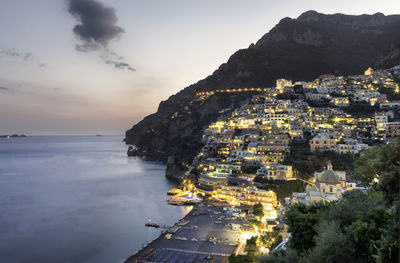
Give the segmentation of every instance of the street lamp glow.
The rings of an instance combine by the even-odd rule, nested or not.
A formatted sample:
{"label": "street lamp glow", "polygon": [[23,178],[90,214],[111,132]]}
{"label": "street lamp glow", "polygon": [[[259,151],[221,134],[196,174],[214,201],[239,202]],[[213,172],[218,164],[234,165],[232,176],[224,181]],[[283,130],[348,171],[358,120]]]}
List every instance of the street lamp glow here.
{"label": "street lamp glow", "polygon": [[246,240],[249,239],[254,236],[257,236],[255,233],[245,232],[243,233],[242,233],[240,237],[242,240]]}

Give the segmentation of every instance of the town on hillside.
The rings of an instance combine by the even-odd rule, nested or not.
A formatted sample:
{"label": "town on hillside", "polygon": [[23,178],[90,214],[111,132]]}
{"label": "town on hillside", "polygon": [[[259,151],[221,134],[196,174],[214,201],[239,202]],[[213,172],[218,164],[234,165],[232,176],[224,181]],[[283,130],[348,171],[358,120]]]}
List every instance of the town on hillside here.
{"label": "town on hillside", "polygon": [[[353,163],[355,156],[375,145],[384,145],[400,134],[400,94],[399,90],[400,66],[385,70],[375,70],[368,68],[363,75],[344,76],[324,75],[310,82],[277,79],[275,87],[268,89],[231,89],[197,93],[197,100],[203,100],[217,92],[259,92],[239,108],[222,110],[220,119],[210,124],[204,131],[202,137],[203,147],[193,160],[179,186],[170,190],[168,202],[175,205],[193,205],[193,210],[179,223],[165,229],[164,234],[126,261],[158,261],[174,259],[178,262],[208,262],[212,259],[221,262],[236,262],[235,257],[245,256],[255,249],[267,254],[277,250],[284,250],[291,235],[283,219],[288,207],[299,203],[308,206],[321,202],[340,201],[345,193],[355,189],[366,192],[367,188],[353,178]],[[227,117],[223,112],[233,112]]]}

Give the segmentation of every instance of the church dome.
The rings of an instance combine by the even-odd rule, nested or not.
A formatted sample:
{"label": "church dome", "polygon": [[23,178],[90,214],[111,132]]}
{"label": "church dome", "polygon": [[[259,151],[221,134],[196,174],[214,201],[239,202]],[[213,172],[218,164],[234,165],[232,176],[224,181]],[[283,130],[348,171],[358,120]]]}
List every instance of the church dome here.
{"label": "church dome", "polygon": [[332,170],[325,170],[321,175],[319,179],[320,182],[323,183],[331,184],[335,184],[339,183],[339,176]]}
{"label": "church dome", "polygon": [[331,184],[335,184],[339,183],[340,179],[336,172],[333,171],[331,163],[329,162],[327,166],[327,170],[323,171],[319,178],[319,182],[322,183]]}

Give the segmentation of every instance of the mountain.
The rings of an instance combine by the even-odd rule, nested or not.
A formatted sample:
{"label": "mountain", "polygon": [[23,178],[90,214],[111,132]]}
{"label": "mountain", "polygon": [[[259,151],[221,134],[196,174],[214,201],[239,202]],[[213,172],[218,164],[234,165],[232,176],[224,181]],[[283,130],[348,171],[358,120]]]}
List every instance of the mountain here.
{"label": "mountain", "polygon": [[157,112],[146,117],[127,131],[125,140],[127,144],[135,144],[142,153],[164,156],[174,155],[183,160],[189,161],[200,147],[201,135],[201,130],[220,115],[219,111],[234,105],[239,105],[248,98],[251,94],[216,93],[210,96],[199,98],[195,93],[222,89],[243,88],[263,88],[275,86],[275,79],[284,78],[296,81],[301,80],[308,81],[314,79],[321,75],[331,73],[345,75],[360,74],[368,67],[378,68],[382,67],[386,68],[400,64],[400,15],[394,15],[386,16],[380,13],[358,16],[339,14],[326,15],[313,11],[307,11],[295,19],[284,18],[273,28],[259,40],[245,49],[238,50],[211,75],[188,87],[160,103]]}

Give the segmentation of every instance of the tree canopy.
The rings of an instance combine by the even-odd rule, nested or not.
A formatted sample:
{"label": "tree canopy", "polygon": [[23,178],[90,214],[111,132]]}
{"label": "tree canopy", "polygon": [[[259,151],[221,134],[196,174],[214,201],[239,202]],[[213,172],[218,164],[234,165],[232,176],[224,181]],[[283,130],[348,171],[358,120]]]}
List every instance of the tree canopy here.
{"label": "tree canopy", "polygon": [[367,186],[373,184],[374,188],[382,192],[385,196],[388,202],[392,203],[399,200],[399,189],[400,167],[400,138],[396,138],[390,144],[375,147],[367,151],[365,151],[355,163],[355,178],[363,182],[363,184]]}
{"label": "tree canopy", "polygon": [[253,207],[252,211],[255,216],[263,217],[264,215],[264,209],[262,204],[260,203],[256,203]]}
{"label": "tree canopy", "polygon": [[342,201],[327,203],[315,203],[309,206],[298,204],[291,206],[287,212],[285,221],[289,228],[291,235],[286,251],[278,251],[262,259],[262,262],[274,262],[326,263],[347,262],[362,263],[366,262],[391,263],[398,262],[399,253],[398,249],[399,225],[399,203],[400,139],[395,139],[391,143],[375,147],[364,152],[354,163],[356,178],[368,186],[368,190],[353,190],[344,193]]}

